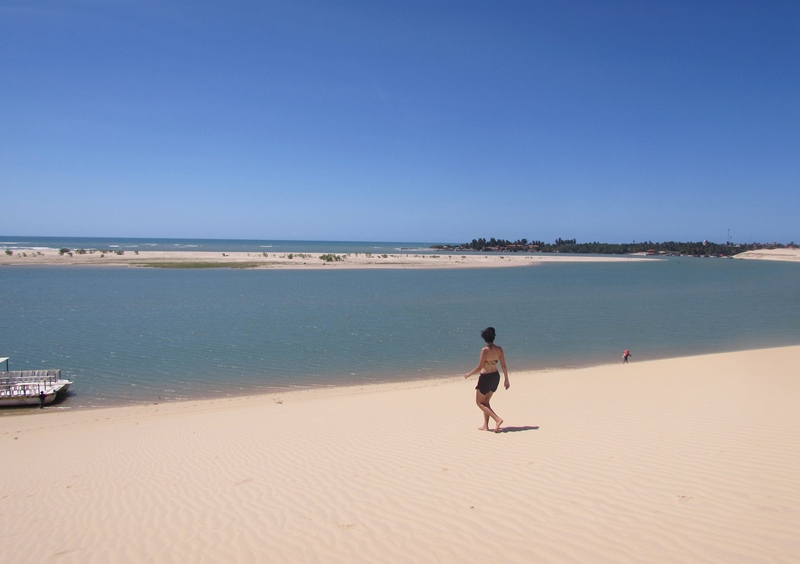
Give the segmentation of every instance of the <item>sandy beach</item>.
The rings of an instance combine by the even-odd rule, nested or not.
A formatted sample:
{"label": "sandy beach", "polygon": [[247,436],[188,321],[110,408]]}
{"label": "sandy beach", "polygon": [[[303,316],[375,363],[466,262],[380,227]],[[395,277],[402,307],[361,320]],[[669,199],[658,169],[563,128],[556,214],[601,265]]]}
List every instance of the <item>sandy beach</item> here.
{"label": "sandy beach", "polygon": [[511,374],[511,389],[497,391],[492,405],[505,420],[502,433],[477,431],[482,419],[474,401],[475,377],[299,392],[233,399],[74,411],[52,408],[5,412],[0,417],[4,561],[12,562],[609,562],[797,562],[800,557],[800,454],[798,447],[800,346],[653,361],[641,361],[573,370]]}
{"label": "sandy beach", "polygon": [[19,249],[10,254],[0,252],[0,265],[35,265],[114,266],[192,268],[227,267],[232,268],[333,269],[386,268],[470,268],[524,266],[544,262],[581,262],[657,260],[640,256],[589,256],[581,255],[494,253],[473,254],[441,253],[420,254],[324,253],[280,253],[172,251],[106,252],[97,251],[80,253],[73,250],[71,255],[54,249],[41,249],[23,250]]}
{"label": "sandy beach", "polygon": [[780,248],[776,249],[763,249],[745,252],[734,256],[734,258],[742,259],[783,261],[800,262],[800,249],[794,248]]}
{"label": "sandy beach", "polygon": [[[286,269],[405,269],[428,268],[444,269],[455,268],[482,268],[527,266],[539,263],[564,262],[611,262],[664,260],[659,258],[641,255],[578,255],[547,253],[474,253],[470,254],[448,253],[391,254],[367,253],[263,252],[148,251],[80,250],[72,249],[70,253],[61,253],[55,249],[16,249],[10,253],[0,252],[0,266],[29,265],[64,266],[120,266],[160,268],[223,268]],[[783,261],[800,261],[800,249],[783,248],[743,252],[733,257],[739,259]]]}

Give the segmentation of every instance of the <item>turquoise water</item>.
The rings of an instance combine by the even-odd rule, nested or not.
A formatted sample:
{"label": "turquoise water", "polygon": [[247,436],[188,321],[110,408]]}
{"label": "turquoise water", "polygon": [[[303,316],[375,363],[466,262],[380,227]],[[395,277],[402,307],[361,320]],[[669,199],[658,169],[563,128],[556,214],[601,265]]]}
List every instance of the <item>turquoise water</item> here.
{"label": "turquoise water", "polygon": [[800,344],[800,265],[777,262],[678,258],[647,262],[539,264],[520,268],[453,270],[175,270],[130,268],[0,267],[0,356],[11,356],[11,369],[61,368],[76,384],[62,407],[73,408],[239,395],[284,389],[459,375],[474,367],[481,344],[480,329],[494,324],[512,369],[542,369],[618,362],[622,349],[631,349],[635,361],[681,355]]}

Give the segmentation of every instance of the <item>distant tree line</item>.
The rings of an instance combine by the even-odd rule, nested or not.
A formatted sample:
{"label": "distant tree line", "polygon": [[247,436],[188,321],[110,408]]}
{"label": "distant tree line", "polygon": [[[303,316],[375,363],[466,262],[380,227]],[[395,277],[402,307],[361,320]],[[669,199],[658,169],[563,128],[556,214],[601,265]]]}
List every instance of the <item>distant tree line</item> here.
{"label": "distant tree line", "polygon": [[596,254],[639,254],[644,253],[701,256],[730,256],[750,250],[773,248],[796,247],[793,242],[786,245],[776,243],[722,244],[707,241],[695,242],[658,242],[606,243],[594,242],[578,243],[576,239],[556,239],[554,243],[546,243],[542,241],[523,239],[513,241],[491,238],[480,238],[461,245],[433,245],[432,248],[444,250],[462,251],[529,252]]}

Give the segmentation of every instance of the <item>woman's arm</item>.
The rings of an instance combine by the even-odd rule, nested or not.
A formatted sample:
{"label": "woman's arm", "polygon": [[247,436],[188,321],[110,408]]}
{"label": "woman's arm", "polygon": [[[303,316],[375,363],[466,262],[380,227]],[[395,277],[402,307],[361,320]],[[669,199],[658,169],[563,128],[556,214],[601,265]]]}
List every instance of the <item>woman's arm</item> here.
{"label": "woman's arm", "polygon": [[484,365],[488,352],[488,347],[484,347],[481,351],[478,364],[473,370],[465,374],[464,377],[465,379],[476,373],[480,372]]}
{"label": "woman's arm", "polygon": [[500,362],[504,375],[504,388],[507,389],[510,387],[510,384],[508,376],[508,370],[507,368],[503,350],[500,347],[500,354],[499,358]]}

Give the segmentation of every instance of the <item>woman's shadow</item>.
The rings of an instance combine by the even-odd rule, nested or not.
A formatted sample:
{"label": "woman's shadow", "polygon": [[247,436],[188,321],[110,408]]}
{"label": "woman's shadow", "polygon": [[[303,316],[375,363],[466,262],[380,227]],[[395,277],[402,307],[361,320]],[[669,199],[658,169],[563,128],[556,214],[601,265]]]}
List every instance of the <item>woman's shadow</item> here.
{"label": "woman's shadow", "polygon": [[538,430],[540,426],[506,426],[508,427],[503,427],[497,432],[502,433],[507,433],[527,431],[534,430]]}

